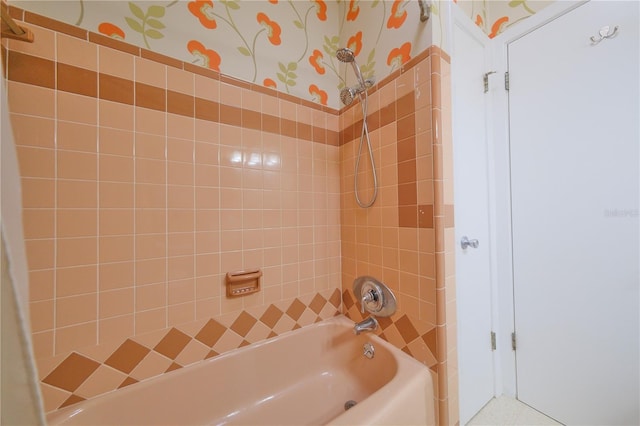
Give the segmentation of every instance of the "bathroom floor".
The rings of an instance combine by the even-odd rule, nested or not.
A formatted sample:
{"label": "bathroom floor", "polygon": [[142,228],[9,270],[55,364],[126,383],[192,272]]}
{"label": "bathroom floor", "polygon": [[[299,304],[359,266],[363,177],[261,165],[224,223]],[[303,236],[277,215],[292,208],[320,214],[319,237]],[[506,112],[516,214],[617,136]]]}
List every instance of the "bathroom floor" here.
{"label": "bathroom floor", "polygon": [[525,404],[513,398],[503,396],[491,400],[486,406],[467,423],[468,426],[486,425],[497,426],[505,426],[544,425],[561,425],[561,424],[539,412]]}

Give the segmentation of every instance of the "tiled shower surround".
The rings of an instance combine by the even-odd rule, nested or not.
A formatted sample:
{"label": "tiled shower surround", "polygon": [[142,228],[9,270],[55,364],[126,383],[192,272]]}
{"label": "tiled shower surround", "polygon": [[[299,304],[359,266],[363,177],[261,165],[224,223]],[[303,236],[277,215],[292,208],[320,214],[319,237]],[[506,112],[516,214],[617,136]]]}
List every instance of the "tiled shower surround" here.
{"label": "tiled shower surround", "polygon": [[[381,81],[369,97],[369,123],[381,189],[375,205],[367,211],[356,207],[353,197],[353,165],[362,120],[359,103],[340,112],[228,77],[14,8],[10,12],[35,32],[35,44],[3,40],[2,56],[5,66],[9,103],[22,177],[24,223],[30,279],[32,333],[46,409],[50,411],[342,313],[358,321],[361,317],[350,288],[356,275],[374,275],[389,285],[399,297],[399,313],[381,321],[381,336],[431,368],[436,378],[440,424],[457,423],[457,391],[453,249],[450,113],[448,56],[435,47],[419,54],[401,70]],[[225,296],[224,273],[257,266],[264,271],[261,292],[232,300]],[[361,173],[363,199],[371,187],[370,179]]]}
{"label": "tiled shower surround", "polygon": [[[381,328],[377,333],[436,372],[439,424],[456,424],[458,420],[454,259],[452,146],[450,116],[450,58],[438,47],[432,47],[416,57],[404,68],[381,81],[376,91],[368,97],[368,122],[379,184],[378,199],[370,209],[362,209],[357,206],[354,195],[354,168],[361,136],[362,114],[359,103],[341,112],[341,227],[343,304],[346,315],[356,321],[363,319],[350,285],[357,276],[366,275],[377,277],[391,287],[399,300],[399,311],[390,318],[379,318]],[[370,167],[364,147],[358,176],[361,200],[370,200],[373,189]]]}

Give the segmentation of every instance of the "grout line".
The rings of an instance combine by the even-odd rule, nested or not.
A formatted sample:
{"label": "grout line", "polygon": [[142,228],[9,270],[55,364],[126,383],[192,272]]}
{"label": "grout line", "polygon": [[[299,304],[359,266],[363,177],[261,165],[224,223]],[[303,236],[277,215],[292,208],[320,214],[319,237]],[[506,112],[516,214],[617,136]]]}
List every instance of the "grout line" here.
{"label": "grout line", "polygon": [[[57,242],[57,235],[58,231],[57,227],[58,209],[58,163],[57,159],[58,155],[58,101],[57,78],[57,65],[54,69],[54,80],[56,89],[54,91],[54,179],[53,177],[54,185],[54,217],[53,262],[53,340],[52,345],[53,355],[56,356],[57,329],[57,289],[58,285],[57,278],[58,261]],[[58,54],[58,34],[54,32],[54,59],[57,64]],[[7,52],[7,61],[9,60],[9,56]]]}
{"label": "grout line", "polygon": [[[98,264],[96,267],[96,344],[99,344],[101,339],[100,332],[100,282],[99,278],[100,252],[100,238],[101,240],[100,226],[100,161],[99,163],[101,149],[100,151],[100,108],[99,95],[96,99],[96,207],[96,246],[96,259]],[[96,70],[99,71],[100,67],[100,54],[99,49],[96,45]],[[97,77],[96,86],[96,93],[100,94],[100,79]]]}
{"label": "grout line", "polygon": [[169,115],[168,111],[168,75],[167,66],[164,64],[164,91],[165,109],[163,113],[164,119],[164,169],[165,209],[165,230],[164,234],[165,244],[165,278],[164,282],[165,300],[164,308],[165,314],[165,322],[164,327],[167,328],[169,321],[169,306],[168,301],[169,293],[168,288],[169,284],[169,266],[170,262],[169,251],[169,195],[168,172],[168,165],[169,161],[168,154],[168,119]]}
{"label": "grout line", "polygon": [[196,77],[191,74],[191,86],[194,99],[194,116],[191,120],[192,126],[192,132],[193,136],[191,142],[191,150],[192,156],[191,160],[192,170],[192,183],[193,191],[192,210],[193,208],[192,217],[193,222],[192,237],[193,269],[192,288],[193,292],[192,301],[193,305],[192,310],[192,321],[195,321],[197,317],[197,274],[197,260],[198,256],[197,243],[197,228],[196,224],[197,198],[196,171],[196,158],[195,154],[196,148],[196,129],[195,106],[195,97],[196,89],[195,85]]}
{"label": "grout line", "polygon": [[[137,280],[137,199],[137,169],[136,165],[137,153],[137,134],[136,129],[137,125],[136,102],[136,93],[134,89],[133,94],[134,100],[132,108],[133,113],[132,144],[133,144],[132,148],[133,176],[132,180],[133,192],[132,208],[133,212],[133,257],[132,261],[133,267],[133,278],[132,276],[133,298],[132,314],[133,320],[133,336],[137,335],[137,289],[138,285]],[[136,61],[132,60],[133,72],[133,79],[135,84],[137,73]]]}

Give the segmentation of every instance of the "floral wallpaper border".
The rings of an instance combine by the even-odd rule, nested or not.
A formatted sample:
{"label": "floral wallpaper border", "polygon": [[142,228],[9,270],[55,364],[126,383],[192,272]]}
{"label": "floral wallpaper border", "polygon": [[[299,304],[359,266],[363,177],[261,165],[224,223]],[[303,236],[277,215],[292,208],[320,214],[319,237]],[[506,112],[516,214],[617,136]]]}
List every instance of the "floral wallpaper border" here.
{"label": "floral wallpaper border", "polygon": [[336,49],[347,47],[354,51],[364,77],[380,81],[407,63],[410,59],[434,44],[446,50],[441,12],[450,1],[457,4],[489,37],[493,37],[510,26],[532,15],[552,2],[531,0],[492,1],[486,0],[428,0],[431,7],[431,18],[426,24],[420,21],[418,0],[66,0],[10,0],[10,4],[64,22],[106,35],[161,54],[208,68],[239,79],[272,88],[294,96],[333,108],[340,108],[339,91],[356,82],[350,67],[335,58]]}

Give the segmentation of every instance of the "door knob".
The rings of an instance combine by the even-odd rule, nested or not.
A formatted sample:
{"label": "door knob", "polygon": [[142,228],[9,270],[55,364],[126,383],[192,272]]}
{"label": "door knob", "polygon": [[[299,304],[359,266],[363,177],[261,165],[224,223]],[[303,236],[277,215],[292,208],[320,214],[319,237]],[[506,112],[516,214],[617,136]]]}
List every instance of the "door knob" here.
{"label": "door knob", "polygon": [[473,239],[469,240],[467,236],[463,236],[461,240],[461,245],[462,249],[465,249],[469,247],[476,248],[479,246],[479,242],[477,239]]}

